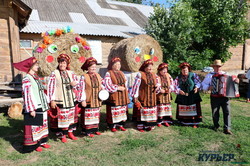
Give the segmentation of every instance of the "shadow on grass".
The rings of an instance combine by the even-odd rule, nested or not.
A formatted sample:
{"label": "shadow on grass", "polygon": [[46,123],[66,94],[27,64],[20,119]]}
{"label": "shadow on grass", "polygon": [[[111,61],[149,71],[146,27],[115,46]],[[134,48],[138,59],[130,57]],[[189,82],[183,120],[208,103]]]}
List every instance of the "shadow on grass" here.
{"label": "shadow on grass", "polygon": [[[99,131],[102,132],[108,131],[109,130],[106,119],[106,112],[102,112],[101,111],[100,116]],[[136,129],[136,122],[133,122],[132,119],[132,114],[128,114],[128,117],[126,122],[125,123],[125,128],[131,128]],[[78,127],[77,131],[75,131],[76,135],[81,135],[82,128],[81,119],[79,116]]]}
{"label": "shadow on grass", "polygon": [[7,118],[9,126],[0,126],[0,137],[7,141],[11,144],[14,149],[20,153],[23,153],[22,145],[23,141],[23,121],[24,120],[14,119]]}
{"label": "shadow on grass", "polygon": [[243,103],[247,103],[246,100],[245,98],[245,100],[239,99],[234,99],[234,101],[243,102]]}
{"label": "shadow on grass", "polygon": [[212,130],[214,130],[214,127],[212,125],[204,123],[201,123],[199,126],[199,128],[206,128]]}

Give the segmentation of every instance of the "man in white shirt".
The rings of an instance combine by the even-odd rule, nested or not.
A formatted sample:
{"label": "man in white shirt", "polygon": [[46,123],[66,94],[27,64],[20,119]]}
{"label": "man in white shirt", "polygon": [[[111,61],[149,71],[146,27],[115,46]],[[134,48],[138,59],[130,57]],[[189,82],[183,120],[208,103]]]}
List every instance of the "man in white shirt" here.
{"label": "man in white shirt", "polygon": [[[230,101],[228,97],[224,97],[215,95],[216,92],[213,91],[213,89],[216,89],[216,84],[212,82],[212,77],[217,74],[226,74],[225,72],[221,70],[221,66],[222,66],[221,60],[217,60],[219,59],[215,60],[211,66],[213,67],[214,71],[206,75],[206,76],[202,83],[202,89],[206,91],[211,90],[211,94],[210,98],[211,102],[212,115],[214,126],[214,130],[217,131],[220,125],[219,124],[219,113],[220,107],[222,107],[224,124],[224,133],[232,135],[233,133],[229,130],[231,130],[231,126],[230,109]],[[240,80],[236,79],[235,82],[237,82]]]}

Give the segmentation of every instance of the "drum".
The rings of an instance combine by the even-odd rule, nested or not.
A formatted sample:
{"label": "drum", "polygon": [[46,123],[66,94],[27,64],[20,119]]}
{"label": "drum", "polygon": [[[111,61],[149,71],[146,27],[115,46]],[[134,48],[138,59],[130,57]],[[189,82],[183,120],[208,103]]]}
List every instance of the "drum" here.
{"label": "drum", "polygon": [[99,99],[103,101],[108,99],[109,97],[109,92],[106,90],[102,90],[100,91],[99,91],[98,95]]}
{"label": "drum", "polygon": [[233,81],[238,77],[234,76],[225,75],[221,74],[215,74],[217,75],[213,75],[212,79],[212,83],[213,89],[212,87],[211,95],[215,97],[239,97],[239,89],[238,84]]}

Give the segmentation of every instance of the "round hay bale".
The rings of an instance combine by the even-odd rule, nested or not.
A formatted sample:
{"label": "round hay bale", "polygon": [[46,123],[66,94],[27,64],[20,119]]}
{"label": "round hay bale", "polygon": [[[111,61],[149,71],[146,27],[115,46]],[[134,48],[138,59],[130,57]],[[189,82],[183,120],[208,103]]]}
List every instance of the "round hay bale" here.
{"label": "round hay bale", "polygon": [[91,52],[89,44],[87,43],[85,39],[81,38],[78,34],[72,33],[70,28],[61,30],[59,29],[52,31],[46,32],[42,34],[43,38],[34,49],[33,54],[38,60],[40,64],[39,75],[40,76],[42,77],[49,76],[51,72],[55,70],[56,69],[58,65],[57,58],[60,54],[65,54],[69,55],[71,59],[70,68],[73,71],[78,75],[82,75],[83,73],[80,67],[84,63],[86,58],[91,57]]}
{"label": "round hay bale", "polygon": [[109,61],[114,57],[120,57],[122,66],[121,65],[121,70],[125,71],[136,72],[137,72],[144,61],[148,59],[152,59],[154,62],[154,66],[153,68],[155,72],[157,68],[160,63],[162,63],[163,55],[163,53],[161,47],[157,41],[151,37],[147,35],[139,35],[132,38],[130,38],[122,40],[116,44],[112,47],[109,56]]}
{"label": "round hay bale", "polygon": [[8,111],[8,115],[10,118],[17,119],[23,116],[22,115],[23,106],[20,102],[16,102],[14,103],[9,107]]}

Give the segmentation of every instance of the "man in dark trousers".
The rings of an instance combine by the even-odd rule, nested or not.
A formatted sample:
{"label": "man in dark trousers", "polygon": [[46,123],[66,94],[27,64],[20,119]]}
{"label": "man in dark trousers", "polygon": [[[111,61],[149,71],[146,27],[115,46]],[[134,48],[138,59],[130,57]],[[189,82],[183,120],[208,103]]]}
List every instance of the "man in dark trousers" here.
{"label": "man in dark trousers", "polygon": [[[202,85],[203,90],[207,91],[209,90],[211,91],[211,95],[210,97],[211,103],[212,115],[214,126],[214,130],[217,131],[220,125],[219,124],[219,113],[220,107],[222,107],[224,124],[224,133],[232,135],[231,128],[230,108],[230,101],[228,97],[225,97],[217,94],[219,93],[215,90],[217,85],[216,84],[213,78],[213,77],[226,74],[225,72],[221,70],[221,66],[222,66],[221,60],[217,60],[219,59],[215,60],[211,66],[213,67],[214,71],[206,75],[205,79],[203,80]],[[237,77],[234,81],[233,79],[234,82],[239,83],[239,79]]]}

